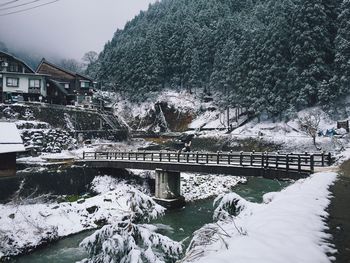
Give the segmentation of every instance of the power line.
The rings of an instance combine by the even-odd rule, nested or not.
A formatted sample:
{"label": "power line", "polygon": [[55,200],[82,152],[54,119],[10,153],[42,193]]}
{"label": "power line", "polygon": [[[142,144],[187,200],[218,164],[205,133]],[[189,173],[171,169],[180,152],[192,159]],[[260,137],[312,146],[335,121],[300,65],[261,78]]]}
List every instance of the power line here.
{"label": "power line", "polygon": [[20,0],[13,0],[11,1],[10,1],[0,4],[0,7],[8,5],[19,1]]}
{"label": "power line", "polygon": [[9,15],[23,12],[34,9],[47,5],[52,4],[61,0],[55,0],[47,3],[42,4],[32,7],[28,8],[15,11],[2,14],[0,14],[0,16],[5,16]]}
{"label": "power line", "polygon": [[31,4],[42,0],[33,0],[35,1],[31,1],[26,3],[20,4],[13,6],[2,8],[1,7],[0,11],[7,10],[14,8],[15,8]]}

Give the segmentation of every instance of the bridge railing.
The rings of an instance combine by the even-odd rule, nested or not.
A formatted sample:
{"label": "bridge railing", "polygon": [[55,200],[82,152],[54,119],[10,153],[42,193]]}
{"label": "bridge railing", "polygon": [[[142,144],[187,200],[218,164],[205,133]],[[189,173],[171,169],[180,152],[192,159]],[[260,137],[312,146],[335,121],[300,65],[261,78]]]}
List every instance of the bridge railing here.
{"label": "bridge railing", "polygon": [[150,162],[187,163],[206,165],[222,165],[248,167],[273,168],[278,169],[299,171],[300,172],[313,172],[315,167],[332,165],[333,159],[330,153],[287,153],[255,152],[219,152],[215,153],[205,152],[186,152],[164,151],[138,151],[122,152],[118,151],[116,152],[83,152],[83,159],[90,160],[107,160]]}

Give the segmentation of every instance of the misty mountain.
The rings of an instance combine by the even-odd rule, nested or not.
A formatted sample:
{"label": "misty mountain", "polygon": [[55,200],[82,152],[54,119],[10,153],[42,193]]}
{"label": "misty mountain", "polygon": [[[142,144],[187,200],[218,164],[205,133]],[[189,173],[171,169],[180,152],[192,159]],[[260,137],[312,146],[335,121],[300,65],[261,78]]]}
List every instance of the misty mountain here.
{"label": "misty mountain", "polygon": [[350,3],[346,0],[224,0],[164,0],[151,6],[148,11],[142,12],[125,26],[124,30],[117,30],[112,40],[107,42],[97,61],[89,65],[87,72],[105,84],[125,93],[133,100],[142,100],[152,91],[156,92],[168,88],[194,90],[201,87],[207,92],[219,92],[223,94],[223,101],[232,105],[239,105],[247,107],[257,112],[266,112],[273,117],[284,111],[292,111],[314,105],[329,105],[346,92],[349,86],[350,59],[350,34],[349,25]]}

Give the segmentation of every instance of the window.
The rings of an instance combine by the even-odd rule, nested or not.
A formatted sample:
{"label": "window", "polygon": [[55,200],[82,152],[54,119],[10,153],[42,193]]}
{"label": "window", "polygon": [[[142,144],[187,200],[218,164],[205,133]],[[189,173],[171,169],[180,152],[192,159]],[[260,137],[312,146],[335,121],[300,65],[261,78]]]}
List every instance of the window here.
{"label": "window", "polygon": [[7,80],[7,86],[10,87],[18,87],[19,85],[19,78],[14,78],[8,77]]}
{"label": "window", "polygon": [[81,88],[89,88],[90,86],[90,82],[88,81],[81,81]]}
{"label": "window", "polygon": [[29,82],[29,88],[40,88],[41,86],[41,81],[36,79],[30,79]]}
{"label": "window", "polygon": [[70,86],[69,83],[62,82],[60,83],[65,89],[69,89]]}
{"label": "window", "polygon": [[9,72],[19,72],[19,68],[18,64],[14,63],[11,63],[9,66]]}

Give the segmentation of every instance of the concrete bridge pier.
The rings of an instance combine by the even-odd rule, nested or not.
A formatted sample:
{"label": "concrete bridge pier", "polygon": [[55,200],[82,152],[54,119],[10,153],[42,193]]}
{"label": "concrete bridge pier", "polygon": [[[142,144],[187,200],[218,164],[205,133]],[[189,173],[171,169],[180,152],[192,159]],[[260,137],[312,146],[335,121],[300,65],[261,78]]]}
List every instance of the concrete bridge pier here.
{"label": "concrete bridge pier", "polygon": [[155,196],[154,200],[161,205],[167,208],[177,208],[182,207],[185,203],[184,199],[181,195],[180,186],[181,179],[180,172],[172,171],[168,171],[160,169],[156,169],[155,186]]}

